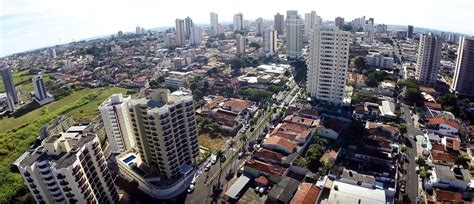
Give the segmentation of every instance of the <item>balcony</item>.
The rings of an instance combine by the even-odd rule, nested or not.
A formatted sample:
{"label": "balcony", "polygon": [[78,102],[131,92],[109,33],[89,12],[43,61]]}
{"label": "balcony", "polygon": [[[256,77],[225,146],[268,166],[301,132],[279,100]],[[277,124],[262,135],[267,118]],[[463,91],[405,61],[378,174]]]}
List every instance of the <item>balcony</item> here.
{"label": "balcony", "polygon": [[34,180],[28,177],[26,180],[28,181],[26,182],[32,183],[33,181]]}
{"label": "balcony", "polygon": [[70,192],[72,189],[68,187],[64,187],[63,190],[65,192]]}
{"label": "balcony", "polygon": [[69,184],[66,180],[62,180],[62,182],[61,180],[59,184],[62,186],[67,186]]}

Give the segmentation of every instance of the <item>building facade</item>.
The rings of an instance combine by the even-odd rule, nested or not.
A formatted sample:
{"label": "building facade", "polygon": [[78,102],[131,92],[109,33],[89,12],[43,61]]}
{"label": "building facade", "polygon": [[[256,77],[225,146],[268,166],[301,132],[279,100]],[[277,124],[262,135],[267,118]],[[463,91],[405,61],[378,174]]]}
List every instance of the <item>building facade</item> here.
{"label": "building facade", "polygon": [[149,97],[132,100],[130,107],[130,114],[134,133],[140,158],[143,163],[148,167],[157,169],[162,176],[168,179],[179,178],[182,167],[186,165],[192,165],[199,152],[199,147],[197,141],[197,130],[193,98],[191,92],[180,90],[172,93],[168,90],[160,89],[150,93]]}
{"label": "building facade", "polygon": [[274,30],[278,31],[277,32],[277,35],[280,35],[284,34],[284,30],[285,24],[284,19],[284,15],[282,15],[279,13],[277,13],[274,17]]}
{"label": "building facade", "polygon": [[312,11],[309,13],[305,13],[304,24],[304,34],[308,39],[309,37],[310,31],[316,26],[322,25],[322,19],[320,16],[316,15],[316,11]]}
{"label": "building facade", "polygon": [[429,86],[433,87],[437,84],[438,72],[441,65],[440,62],[442,55],[442,39],[439,37],[431,33],[427,34],[421,34],[419,43],[417,60],[415,76],[421,85]]}
{"label": "building facade", "polygon": [[194,26],[193,20],[192,20],[189,16],[185,18],[185,35],[186,39],[191,39],[191,36],[192,30]]}
{"label": "building facade", "polygon": [[7,92],[7,98],[11,98],[16,105],[19,101],[16,90],[13,80],[12,72],[10,67],[9,66],[5,64],[1,69],[1,73],[3,82],[5,89],[6,94]]}
{"label": "building facade", "polygon": [[348,77],[348,67],[350,33],[339,30],[336,26],[317,26],[312,32],[310,39],[310,53],[308,61],[307,89],[310,96],[316,99],[328,102],[334,104],[342,104],[344,101],[344,91],[347,77]]}
{"label": "building facade", "polygon": [[131,96],[124,96],[121,94],[113,94],[99,106],[99,109],[104,126],[105,131],[110,145],[111,145],[113,153],[120,153],[125,151],[135,146],[135,139],[133,135],[132,128],[128,106],[131,100]]}
{"label": "building facade", "polygon": [[453,81],[451,87],[456,93],[460,95],[473,96],[474,94],[474,37],[462,36],[458,48],[456,64],[454,76]]}
{"label": "building facade", "polygon": [[199,27],[198,27],[195,26],[191,28],[191,38],[190,38],[192,46],[193,45],[200,45],[202,42],[202,29]]}
{"label": "building facade", "polygon": [[276,53],[277,49],[277,32],[276,30],[268,29],[264,32],[264,51],[267,53]]}
{"label": "building facade", "polygon": [[186,41],[185,30],[185,25],[184,20],[180,19],[176,19],[176,23],[175,27],[176,31],[176,45],[179,46],[184,46]]}
{"label": "building facade", "polygon": [[339,28],[341,30],[343,29],[344,25],[345,25],[344,18],[340,17],[336,17],[335,20],[335,26]]}
{"label": "building facade", "polygon": [[379,53],[369,52],[369,53],[366,57],[367,65],[371,66],[375,66],[381,68],[389,68],[389,69],[393,68],[393,65],[394,61],[393,57],[389,57],[385,56],[384,55]]}
{"label": "building facade", "polygon": [[412,25],[408,25],[407,28],[406,37],[411,39],[413,38],[414,28]]}
{"label": "building facade", "polygon": [[296,10],[289,10],[288,12],[287,10],[286,25],[286,54],[288,58],[293,58],[293,59],[301,57],[302,53],[303,41],[303,28],[304,26],[303,21],[299,15],[298,14]]}
{"label": "building facade", "polygon": [[237,55],[241,55],[245,54],[246,40],[244,36],[238,35],[236,37],[236,53]]}
{"label": "building facade", "polygon": [[73,126],[70,131],[58,135],[54,135],[43,140],[42,144],[37,147],[26,152],[22,155],[14,162],[30,191],[37,203],[119,203],[119,198],[114,181],[110,173],[98,139],[95,134],[78,131],[83,126]]}
{"label": "building facade", "polygon": [[257,19],[256,22],[256,35],[262,35],[263,33],[264,26],[263,17],[262,19],[261,17]]}
{"label": "building facade", "polygon": [[240,31],[244,30],[244,25],[243,14],[241,13],[237,13],[239,14],[234,14],[233,19],[234,32],[235,31]]}
{"label": "building facade", "polygon": [[220,27],[218,21],[218,14],[213,12],[210,12],[211,31],[212,36],[213,35],[217,35],[220,34],[219,27]]}

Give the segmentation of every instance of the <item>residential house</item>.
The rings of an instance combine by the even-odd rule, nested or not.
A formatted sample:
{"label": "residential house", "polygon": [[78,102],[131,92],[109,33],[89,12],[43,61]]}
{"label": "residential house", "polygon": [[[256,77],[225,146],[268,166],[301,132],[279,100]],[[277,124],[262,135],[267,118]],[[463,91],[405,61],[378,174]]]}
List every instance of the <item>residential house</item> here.
{"label": "residential house", "polygon": [[345,127],[345,124],[340,120],[333,118],[331,118],[321,123],[323,124],[318,127],[317,128],[317,133],[318,135],[329,139],[336,140],[337,140],[340,134],[341,134]]}
{"label": "residential house", "polygon": [[251,160],[246,161],[244,165],[244,172],[250,175],[255,178],[259,177],[260,176],[265,176],[270,181],[275,184],[279,182],[286,173],[287,172],[287,168],[281,166],[275,165],[270,164],[265,162],[253,159],[249,159]]}
{"label": "residential house", "polygon": [[295,195],[293,197],[291,201],[291,204],[312,204],[316,203],[317,200],[322,189],[318,187],[311,183],[301,183],[298,188]]}
{"label": "residential house", "polygon": [[267,149],[287,155],[293,152],[294,152],[296,145],[295,143],[289,140],[282,137],[276,136],[272,136],[268,138],[262,143],[262,147],[263,147]]}
{"label": "residential house", "polygon": [[460,131],[461,126],[457,121],[450,119],[439,117],[435,117],[433,118],[429,118],[427,123],[426,124],[426,128],[428,132],[432,132],[445,136],[454,137],[458,137],[459,129]]}
{"label": "residential house", "polygon": [[272,188],[268,194],[268,199],[267,197],[269,203],[290,203],[290,202],[298,188],[300,182],[292,178],[288,177],[284,177],[279,183]]}

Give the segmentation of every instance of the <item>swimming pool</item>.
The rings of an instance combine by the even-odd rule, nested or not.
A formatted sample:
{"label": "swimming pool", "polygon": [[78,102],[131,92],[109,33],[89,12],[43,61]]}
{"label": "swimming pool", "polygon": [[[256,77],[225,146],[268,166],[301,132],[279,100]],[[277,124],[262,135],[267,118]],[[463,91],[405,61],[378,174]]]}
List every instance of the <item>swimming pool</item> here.
{"label": "swimming pool", "polygon": [[135,155],[132,155],[128,157],[123,160],[123,162],[127,164],[137,158],[136,157]]}

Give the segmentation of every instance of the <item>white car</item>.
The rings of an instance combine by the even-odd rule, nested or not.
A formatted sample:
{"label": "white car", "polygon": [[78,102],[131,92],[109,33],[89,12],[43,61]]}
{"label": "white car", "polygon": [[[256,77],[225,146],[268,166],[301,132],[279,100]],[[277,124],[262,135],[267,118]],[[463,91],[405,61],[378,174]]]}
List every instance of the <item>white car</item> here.
{"label": "white car", "polygon": [[188,193],[190,193],[194,191],[195,187],[195,185],[191,184],[188,189],[188,191],[187,189]]}
{"label": "white car", "polygon": [[197,180],[197,177],[193,177],[193,178],[190,184],[193,185],[195,185]]}
{"label": "white car", "polygon": [[204,169],[205,171],[206,172],[210,170],[211,164],[207,164],[209,165],[206,165]]}
{"label": "white car", "polygon": [[217,160],[216,155],[212,154],[214,155],[211,155],[211,164],[213,165],[217,163]]}

